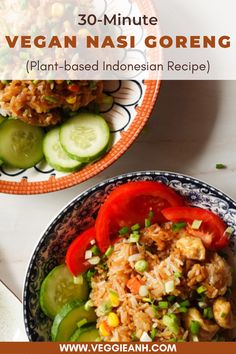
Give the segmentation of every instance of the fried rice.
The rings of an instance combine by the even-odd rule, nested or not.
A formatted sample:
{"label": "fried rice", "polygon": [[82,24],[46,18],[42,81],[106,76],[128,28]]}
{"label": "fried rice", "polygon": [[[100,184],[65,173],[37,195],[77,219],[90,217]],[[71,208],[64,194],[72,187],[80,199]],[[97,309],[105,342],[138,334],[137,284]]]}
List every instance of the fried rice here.
{"label": "fried rice", "polygon": [[42,126],[52,126],[61,122],[63,117],[63,111],[67,111],[76,112],[80,107],[85,107],[90,103],[97,99],[102,95],[103,87],[102,81],[74,81],[54,80],[56,81],[38,80],[33,81],[27,80],[15,80],[11,81],[0,81],[0,105],[1,113],[5,115],[16,117],[31,125]]}
{"label": "fried rice", "polygon": [[[105,263],[96,266],[96,272],[91,281],[91,287],[90,300],[98,316],[97,327],[101,328],[102,323],[108,325],[109,313],[114,313],[118,319],[119,325],[113,326],[106,326],[106,333],[102,335],[100,330],[101,339],[107,341],[126,342],[139,340],[144,341],[211,341],[222,337],[227,338],[231,329],[236,327],[236,318],[233,312],[232,298],[229,291],[232,285],[231,269],[226,260],[216,252],[207,250],[201,239],[191,234],[190,228],[185,228],[177,232],[173,230],[172,223],[166,223],[161,226],[156,224],[139,231],[141,237],[137,243],[130,241],[130,235],[126,235],[115,244],[112,252]],[[138,261],[145,261],[146,267],[145,271],[137,271],[136,265]],[[134,291],[129,284],[133,281],[140,285],[138,291]],[[117,299],[115,306],[111,301],[111,294],[116,295]],[[194,325],[199,328],[194,335]]]}

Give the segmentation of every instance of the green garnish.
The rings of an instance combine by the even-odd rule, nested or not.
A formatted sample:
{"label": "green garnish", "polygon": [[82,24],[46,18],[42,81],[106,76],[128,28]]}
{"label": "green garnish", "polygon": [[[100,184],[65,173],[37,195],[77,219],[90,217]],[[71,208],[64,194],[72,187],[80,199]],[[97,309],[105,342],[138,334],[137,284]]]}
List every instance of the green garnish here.
{"label": "green garnish", "polygon": [[190,304],[189,300],[186,300],[180,303],[180,307],[189,307],[190,305]]}
{"label": "green garnish", "polygon": [[187,313],[188,309],[187,307],[180,307],[179,310],[180,313]]}
{"label": "green garnish", "polygon": [[142,273],[146,271],[147,271],[148,267],[148,265],[147,261],[143,260],[140,260],[136,262],[134,267],[136,268],[134,269],[138,272],[141,272]]}
{"label": "green garnish", "polygon": [[190,330],[193,335],[198,335],[201,327],[199,322],[197,321],[193,321],[192,319],[190,326]]}
{"label": "green garnish", "polygon": [[226,314],[227,313],[222,312],[221,314],[221,318],[225,318]]}
{"label": "green garnish", "polygon": [[140,229],[140,225],[138,224],[136,224],[132,226],[131,229],[133,231],[138,231]]}
{"label": "green garnish", "polygon": [[89,82],[89,88],[91,89],[95,89],[97,86],[96,82],[92,80]]}
{"label": "green garnish", "polygon": [[151,219],[154,217],[154,213],[151,209],[148,215],[148,218]]}
{"label": "green garnish", "polygon": [[91,282],[91,278],[96,274],[96,270],[94,269],[89,269],[86,274],[86,278],[89,283]]}
{"label": "green garnish", "polygon": [[170,331],[176,335],[179,333],[179,321],[178,317],[175,314],[171,313],[173,314],[164,315],[163,318],[163,323]]}
{"label": "green garnish", "polygon": [[112,306],[110,302],[105,302],[101,304],[98,309],[101,314],[105,315],[109,313],[110,311],[111,313],[112,307]]}
{"label": "green garnish", "polygon": [[158,307],[161,309],[167,309],[169,304],[168,303],[167,301],[159,301],[158,303]]}
{"label": "green garnish", "polygon": [[171,295],[167,297],[167,300],[170,302],[172,302],[176,300],[176,296],[172,295]]}
{"label": "green garnish", "polygon": [[182,277],[182,273],[178,272],[175,272],[174,274],[175,278],[181,278]]}
{"label": "green garnish", "polygon": [[203,286],[201,286],[197,288],[197,293],[200,294],[204,293],[206,290],[207,289]]}
{"label": "green garnish", "polygon": [[52,103],[57,103],[58,101],[59,100],[55,97],[51,96],[45,96],[44,98],[47,102]]}
{"label": "green garnish", "polygon": [[99,249],[95,244],[90,250],[94,256],[98,256],[100,254],[100,250]]}
{"label": "green garnish", "polygon": [[216,169],[226,169],[227,167],[227,166],[221,163],[217,163],[219,164],[216,164]]}
{"label": "green garnish", "polygon": [[173,223],[172,228],[172,229],[174,232],[178,232],[184,228],[185,228],[187,224],[184,222],[180,222],[176,223]]}
{"label": "green garnish", "polygon": [[114,249],[113,245],[112,247],[111,245],[106,251],[104,255],[105,257],[109,257],[112,253]]}
{"label": "green garnish", "polygon": [[131,234],[129,238],[129,242],[131,243],[135,243],[139,242],[140,236],[139,234]]}
{"label": "green garnish", "polygon": [[145,227],[150,227],[151,225],[151,220],[149,219],[145,219]]}
{"label": "green garnish", "polygon": [[194,220],[191,226],[191,228],[195,230],[199,230],[200,227],[202,223],[202,220]]}
{"label": "green garnish", "polygon": [[208,307],[204,309],[203,312],[204,317],[208,319],[213,319],[214,317],[214,315],[211,307]]}
{"label": "green garnish", "polygon": [[152,339],[153,340],[154,340],[157,334],[157,328],[152,328],[150,335]]}
{"label": "green garnish", "polygon": [[125,234],[129,233],[129,228],[128,227],[124,227],[120,229],[119,232],[120,235],[127,235]]}

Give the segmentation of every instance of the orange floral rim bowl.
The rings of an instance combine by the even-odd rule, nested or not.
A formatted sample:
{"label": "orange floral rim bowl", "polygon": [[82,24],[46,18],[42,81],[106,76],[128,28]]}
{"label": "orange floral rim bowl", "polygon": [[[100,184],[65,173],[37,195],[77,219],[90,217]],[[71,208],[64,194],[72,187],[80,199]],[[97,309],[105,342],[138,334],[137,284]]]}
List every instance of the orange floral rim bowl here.
{"label": "orange floral rim bowl", "polygon": [[99,160],[92,164],[90,164],[77,172],[71,173],[64,173],[56,171],[49,166],[45,161],[41,162],[32,168],[25,170],[7,168],[2,166],[0,169],[0,192],[11,194],[39,194],[51,192],[64,189],[79,184],[91,178],[105,169],[117,160],[131,145],[139,135],[149,118],[157,98],[160,86],[160,81],[153,80],[149,80],[141,82],[132,80],[128,81],[104,81],[104,91],[109,95],[113,97],[113,104],[108,110],[100,112],[109,124],[112,137],[112,145],[107,153]]}

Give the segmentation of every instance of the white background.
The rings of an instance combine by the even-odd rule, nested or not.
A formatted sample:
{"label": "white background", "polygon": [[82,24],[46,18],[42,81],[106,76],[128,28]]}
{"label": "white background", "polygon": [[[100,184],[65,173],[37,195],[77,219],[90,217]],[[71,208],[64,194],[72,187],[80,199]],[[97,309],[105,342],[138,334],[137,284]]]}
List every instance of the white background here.
{"label": "white background", "polygon": [[[174,82],[163,82],[157,104],[150,121],[145,130],[130,150],[112,166],[98,176],[83,184],[70,189],[46,195],[36,196],[20,196],[0,195],[0,278],[21,298],[24,277],[31,254],[39,239],[51,219],[55,217],[62,207],[82,191],[102,180],[118,174],[131,171],[153,169],[175,171],[194,176],[208,182],[236,199],[236,104],[235,100],[236,82],[225,82],[221,81],[212,82],[196,81]],[[224,163],[229,167],[225,170],[215,170],[215,163]]]}

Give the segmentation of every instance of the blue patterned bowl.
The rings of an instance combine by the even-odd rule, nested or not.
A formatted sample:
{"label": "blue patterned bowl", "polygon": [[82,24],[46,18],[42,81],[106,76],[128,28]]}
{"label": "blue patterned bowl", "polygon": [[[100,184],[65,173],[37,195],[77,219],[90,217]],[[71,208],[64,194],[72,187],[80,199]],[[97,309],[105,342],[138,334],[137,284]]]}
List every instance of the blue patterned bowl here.
{"label": "blue patterned bowl", "polygon": [[[39,292],[41,284],[43,280],[53,267],[64,262],[65,254],[69,244],[81,232],[94,224],[98,210],[109,192],[117,186],[127,182],[144,180],[161,181],[175,190],[183,196],[190,204],[208,209],[220,215],[225,221],[230,226],[236,231],[236,203],[227,196],[218,190],[200,181],[193,178],[174,173],[151,171],[146,172],[136,172],[123,175],[107,180],[84,192],[74,199],[70,204],[66,206],[52,222],[43,235],[36,249],[30,262],[26,277],[23,298],[24,316],[26,331],[30,341],[50,341],[50,336],[51,320],[44,315],[39,306]],[[235,233],[230,242],[230,262],[235,270],[236,268],[236,238]]]}

